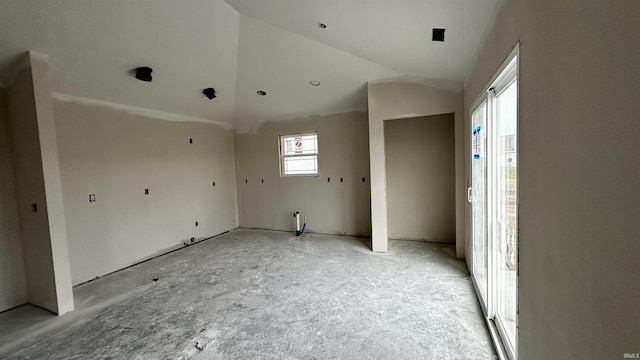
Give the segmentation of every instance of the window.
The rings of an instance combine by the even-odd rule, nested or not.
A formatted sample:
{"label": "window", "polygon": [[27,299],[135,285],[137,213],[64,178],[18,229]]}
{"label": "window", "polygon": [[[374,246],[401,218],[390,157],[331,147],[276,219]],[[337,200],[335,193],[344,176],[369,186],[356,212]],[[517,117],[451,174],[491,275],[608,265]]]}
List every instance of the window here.
{"label": "window", "polygon": [[280,164],[281,176],[314,176],[318,175],[318,153],[317,132],[310,132],[304,133],[288,135],[280,135]]}

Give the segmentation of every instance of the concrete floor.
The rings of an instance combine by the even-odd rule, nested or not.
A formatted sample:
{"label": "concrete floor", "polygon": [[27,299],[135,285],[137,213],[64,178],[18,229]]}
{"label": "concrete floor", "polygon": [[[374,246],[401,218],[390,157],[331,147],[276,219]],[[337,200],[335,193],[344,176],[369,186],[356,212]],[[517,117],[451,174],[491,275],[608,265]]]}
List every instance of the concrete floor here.
{"label": "concrete floor", "polygon": [[291,233],[240,229],[74,288],[76,311],[59,318],[33,306],[25,306],[0,314],[0,358],[7,359],[495,359],[495,353],[464,262],[454,259],[454,246],[405,241],[391,241],[389,254],[371,253],[366,239],[312,234],[306,241],[297,240]]}

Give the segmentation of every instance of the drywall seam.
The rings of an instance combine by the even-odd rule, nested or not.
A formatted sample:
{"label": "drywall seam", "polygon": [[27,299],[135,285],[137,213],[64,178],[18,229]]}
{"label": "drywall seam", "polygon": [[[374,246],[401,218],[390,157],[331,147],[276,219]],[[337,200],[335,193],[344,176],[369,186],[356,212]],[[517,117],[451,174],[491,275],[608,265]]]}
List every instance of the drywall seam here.
{"label": "drywall seam", "polygon": [[185,121],[198,122],[217,125],[226,130],[232,130],[234,125],[218,121],[179,114],[178,114],[155,110],[134,106],[110,102],[108,101],[93,99],[53,92],[52,95],[55,100],[83,105],[97,106],[109,108],[115,110],[128,112],[128,114],[169,121]]}
{"label": "drywall seam", "polygon": [[454,81],[445,79],[431,78],[420,76],[402,75],[388,78],[371,81],[368,83],[372,85],[383,83],[399,83],[397,82],[425,85],[436,89],[445,90],[452,92],[463,92],[463,83],[459,81]]}
{"label": "drywall seam", "polygon": [[307,114],[299,116],[288,117],[275,120],[270,120],[262,122],[259,126],[249,129],[234,129],[234,134],[245,135],[253,135],[257,134],[262,130],[277,123],[296,122],[310,120],[313,118],[322,117],[327,117],[344,115],[355,114],[367,114],[367,110],[358,109],[354,110],[349,110],[327,113],[316,113]]}

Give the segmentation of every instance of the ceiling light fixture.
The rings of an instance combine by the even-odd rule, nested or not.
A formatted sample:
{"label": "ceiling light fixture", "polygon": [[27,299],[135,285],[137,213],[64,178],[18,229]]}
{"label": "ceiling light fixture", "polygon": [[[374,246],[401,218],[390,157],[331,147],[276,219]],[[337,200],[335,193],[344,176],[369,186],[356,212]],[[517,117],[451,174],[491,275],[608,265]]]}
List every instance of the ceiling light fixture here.
{"label": "ceiling light fixture", "polygon": [[154,71],[149,67],[139,67],[135,69],[135,75],[136,79],[147,82],[151,82],[152,80],[151,72]]}
{"label": "ceiling light fixture", "polygon": [[310,85],[311,85],[315,87],[319,86],[320,85],[320,81],[316,80],[312,80],[310,81]]}
{"label": "ceiling light fixture", "polygon": [[261,96],[265,96],[267,94],[266,92],[262,90],[258,90],[257,93],[257,94]]}
{"label": "ceiling light fixture", "polygon": [[202,93],[210,100],[216,98],[215,89],[213,88],[207,88],[202,91]]}
{"label": "ceiling light fixture", "polygon": [[327,27],[327,25],[323,23],[318,23],[318,26],[322,29],[326,29]]}

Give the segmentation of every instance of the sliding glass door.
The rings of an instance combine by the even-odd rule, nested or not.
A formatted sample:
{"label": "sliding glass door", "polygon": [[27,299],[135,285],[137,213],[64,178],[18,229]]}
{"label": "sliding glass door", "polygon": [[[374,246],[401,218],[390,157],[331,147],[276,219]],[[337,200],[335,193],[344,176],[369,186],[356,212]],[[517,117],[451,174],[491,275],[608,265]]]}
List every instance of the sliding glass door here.
{"label": "sliding glass door", "polygon": [[513,79],[500,93],[495,94],[495,112],[494,116],[497,134],[494,148],[495,154],[495,180],[493,185],[496,190],[495,195],[495,231],[494,236],[496,245],[496,312],[495,316],[498,329],[504,334],[503,339],[508,347],[514,349],[516,345],[517,299],[518,224],[517,217],[517,80]]}
{"label": "sliding glass door", "polygon": [[487,128],[486,124],[487,110],[487,103],[485,99],[472,115],[472,137],[471,141],[472,145],[472,185],[469,187],[467,196],[469,201],[472,205],[472,234],[473,258],[472,263],[473,269],[472,273],[483,307],[487,312],[488,272],[487,210],[487,166],[488,164],[486,155],[487,143]]}
{"label": "sliding glass door", "polygon": [[474,283],[487,318],[494,323],[507,355],[512,359],[517,358],[517,324],[518,310],[517,306],[518,258],[518,113],[517,47],[490,84],[488,91],[477,100],[472,108],[471,121],[471,182],[468,192],[468,199],[471,204],[471,223],[472,275]]}

